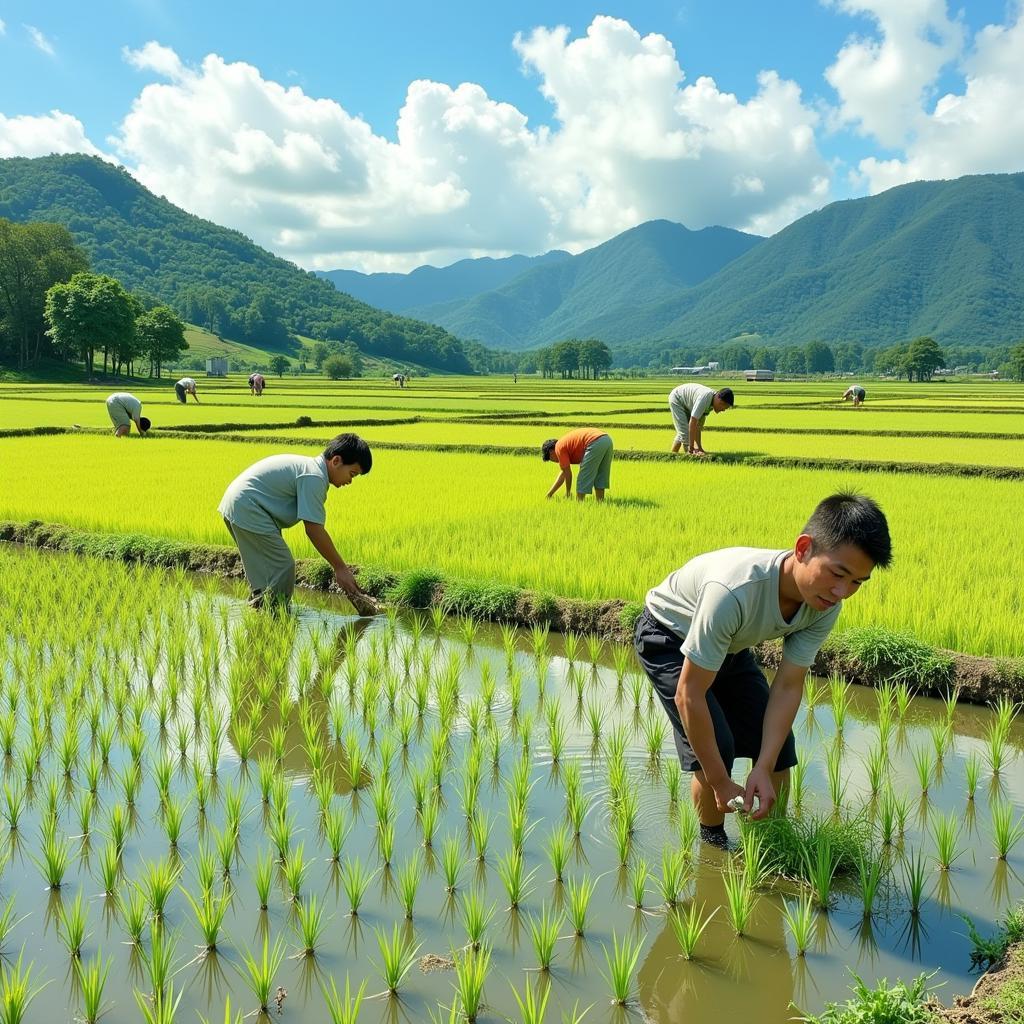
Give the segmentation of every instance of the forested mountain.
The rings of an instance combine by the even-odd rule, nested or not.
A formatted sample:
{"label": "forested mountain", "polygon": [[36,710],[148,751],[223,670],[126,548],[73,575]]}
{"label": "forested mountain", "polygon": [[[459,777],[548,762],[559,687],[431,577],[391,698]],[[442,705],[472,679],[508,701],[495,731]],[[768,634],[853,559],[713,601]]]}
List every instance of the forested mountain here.
{"label": "forested mountain", "polygon": [[538,257],[516,255],[499,259],[487,257],[461,260],[446,267],[421,266],[408,273],[377,273],[367,274],[351,270],[337,270],[318,272],[318,276],[330,281],[339,289],[368,304],[397,313],[419,306],[464,299],[499,287],[535,266],[549,265],[571,257],[563,250],[553,250]]}
{"label": "forested mountain", "polygon": [[759,237],[720,227],[691,231],[679,224],[660,220],[639,225],[580,255],[530,269],[502,287],[467,300],[413,308],[412,315],[437,323],[456,333],[500,348],[525,349],[571,337],[595,337],[610,343],[619,339],[608,335],[608,326],[628,322],[633,315],[703,280],[762,241]]}
{"label": "forested mountain", "polygon": [[[20,158],[0,159],[0,217],[18,222],[41,221],[66,225],[89,257],[94,271],[115,277],[130,289],[171,305],[190,322],[261,349],[287,353],[298,349],[292,332],[326,340],[352,341],[368,354],[464,373],[473,367],[463,342],[440,327],[375,309],[338,291],[330,284],[257,246],[242,234],[191,215],[149,192],[125,171],[97,158],[76,154],[32,159]],[[471,346],[475,359],[487,356]]]}

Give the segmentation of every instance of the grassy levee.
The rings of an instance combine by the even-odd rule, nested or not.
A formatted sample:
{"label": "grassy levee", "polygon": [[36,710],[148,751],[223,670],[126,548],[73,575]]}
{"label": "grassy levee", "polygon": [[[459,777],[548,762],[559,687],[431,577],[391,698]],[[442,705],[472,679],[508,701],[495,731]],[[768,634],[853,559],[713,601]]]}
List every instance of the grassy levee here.
{"label": "grassy levee", "polygon": [[[593,634],[606,640],[629,643],[640,605],[619,599],[592,601],[562,597],[514,586],[449,577],[437,570],[394,571],[364,564],[355,568],[361,586],[376,597],[411,610],[440,606],[446,613],[526,627],[538,624],[557,631]],[[838,675],[848,681],[874,686],[893,681],[909,682],[921,693],[944,696],[957,689],[961,701],[992,704],[1002,696],[1016,702],[1024,700],[1024,659],[995,659],[942,650],[895,631],[878,628],[833,633],[812,669],[820,675]],[[57,523],[0,521],[0,542],[79,555],[118,560],[153,567],[207,573],[228,579],[242,578],[241,562],[235,548],[222,545],[190,543],[136,533],[105,533],[83,530]],[[330,567],[318,557],[296,560],[296,583],[302,588],[338,593]],[[776,668],[781,656],[781,641],[763,643],[755,653],[768,668]]]}

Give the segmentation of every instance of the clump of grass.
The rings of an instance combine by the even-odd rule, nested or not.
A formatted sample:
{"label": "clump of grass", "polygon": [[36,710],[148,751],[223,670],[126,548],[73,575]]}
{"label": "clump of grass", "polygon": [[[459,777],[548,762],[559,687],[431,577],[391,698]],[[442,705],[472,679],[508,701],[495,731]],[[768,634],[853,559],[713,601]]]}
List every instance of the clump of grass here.
{"label": "clump of grass", "polygon": [[973,921],[966,915],[961,915],[968,927],[972,945],[971,960],[972,966],[984,970],[1003,961],[1011,945],[1024,941],[1024,902],[1010,910],[1002,921],[997,922],[997,931],[992,936],[982,936],[978,931]]}
{"label": "clump of grass", "polygon": [[900,980],[891,989],[886,979],[881,979],[874,988],[870,988],[854,973],[853,998],[843,1005],[829,1002],[821,1015],[813,1015],[801,1018],[807,1024],[858,1024],[870,1022],[899,1022],[903,1024],[932,1024],[935,1018],[928,1004],[930,997],[926,987],[929,976],[922,974],[910,985]]}
{"label": "clump of grass", "polygon": [[837,868],[837,855],[828,837],[822,837],[811,847],[806,848],[804,852],[805,876],[812,890],[815,901],[823,909],[827,909],[830,901],[832,884]]}
{"label": "clump of grass", "polygon": [[713,918],[718,908],[713,908],[710,914],[704,915],[704,904],[699,906],[693,901],[685,913],[674,912],[669,915],[669,920],[683,957],[687,960],[693,959],[697,944],[706,928]]}

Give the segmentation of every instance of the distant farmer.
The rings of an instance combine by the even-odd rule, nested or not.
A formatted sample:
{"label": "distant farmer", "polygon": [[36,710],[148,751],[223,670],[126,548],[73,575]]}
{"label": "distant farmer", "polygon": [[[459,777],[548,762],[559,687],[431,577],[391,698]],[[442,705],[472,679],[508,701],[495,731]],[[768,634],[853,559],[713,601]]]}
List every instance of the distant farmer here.
{"label": "distant farmer", "polygon": [[255,372],[249,375],[248,382],[251,394],[258,397],[262,395],[265,385],[265,379],[262,374]]}
{"label": "distant farmer", "polygon": [[325,504],[329,486],[345,487],[356,477],[372,470],[372,454],[366,442],[356,435],[347,432],[332,439],[319,457],[285,454],[267,457],[250,466],[229,485],[218,508],[239,550],[251,592],[250,605],[257,608],[278,604],[289,606],[295,579],[295,562],[281,531],[302,521],[311,544],[333,568],[336,583],[354,601],[373,600],[363,593],[325,528]]}
{"label": "distant farmer", "polygon": [[400,387],[404,388],[405,384],[405,378],[404,374],[400,373],[395,373],[392,378],[394,384]]}
{"label": "distant farmer", "polygon": [[136,425],[139,433],[143,435],[150,429],[151,421],[147,418],[141,415],[142,403],[138,398],[128,392],[118,392],[110,395],[106,400],[106,406],[108,414],[114,426],[114,435],[119,438],[130,434],[132,422]]}
{"label": "distant farmer", "polygon": [[842,397],[842,401],[852,400],[853,407],[858,407],[865,401],[866,395],[864,387],[856,384],[850,386],[844,393]]}
{"label": "distant farmer", "polygon": [[197,385],[195,379],[188,377],[184,377],[177,382],[174,386],[176,395],[179,402],[183,404],[187,404],[187,395],[191,395],[198,404]]}
{"label": "distant farmer", "polygon": [[718,413],[733,408],[735,403],[733,391],[727,387],[715,391],[699,383],[693,382],[675,387],[669,395],[669,406],[676,432],[671,451],[676,454],[684,444],[686,453],[701,456],[706,454],[701,443],[703,426],[709,412]]}
{"label": "distant farmer", "polygon": [[572,465],[580,465],[576,480],[576,498],[581,501],[593,490],[596,502],[604,501],[605,490],[609,487],[611,466],[613,457],[613,441],[606,432],[591,428],[579,428],[566,434],[560,439],[549,439],[541,445],[542,460],[557,462],[562,470],[547,494],[550,500],[564,483],[566,497],[571,499],[573,478]]}
{"label": "distant farmer", "polygon": [[[741,805],[757,819],[766,817],[797,760],[792,726],[800,704],[805,675],[840,614],[842,601],[856,593],[876,567],[887,568],[892,558],[887,518],[873,500],[860,495],[840,492],[821,501],[790,549],[728,548],[696,556],[649,591],[635,630],[635,648],[673,727],[675,743],[682,769],[693,773],[691,792],[705,842],[725,847],[724,813]],[[770,688],[750,649],[764,640],[784,637],[781,662]],[[744,787],[731,778],[735,758],[751,758],[754,764]]]}

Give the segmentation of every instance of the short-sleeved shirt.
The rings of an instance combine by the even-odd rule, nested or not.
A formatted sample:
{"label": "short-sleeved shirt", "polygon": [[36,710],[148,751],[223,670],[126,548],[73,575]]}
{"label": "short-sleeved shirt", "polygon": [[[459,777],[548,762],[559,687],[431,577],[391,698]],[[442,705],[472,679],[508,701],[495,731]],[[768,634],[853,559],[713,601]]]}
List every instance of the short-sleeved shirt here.
{"label": "short-sleeved shirt", "polygon": [[120,406],[131,420],[137,420],[141,417],[142,409],[142,402],[132,394],[124,392],[111,394],[106,400],[107,406],[114,405]]}
{"label": "short-sleeved shirt", "polygon": [[865,389],[859,385],[853,385],[849,388],[848,388],[846,393],[855,397],[862,398],[865,396]]}
{"label": "short-sleeved shirt", "polygon": [[182,387],[186,390],[195,390],[197,386],[196,380],[190,377],[185,377],[178,381],[178,385]]}
{"label": "short-sleeved shirt", "polygon": [[554,450],[555,459],[563,470],[574,464],[580,464],[587,448],[592,442],[606,435],[605,431],[592,428],[579,428],[568,433],[558,440]]}
{"label": "short-sleeved shirt", "polygon": [[783,656],[794,665],[810,667],[837,619],[841,609],[841,602],[822,612],[802,603],[790,621],[784,620],[779,603],[780,571],[790,550],[733,547],[696,556],[647,593],[646,606],[655,619],[684,640],[680,648],[684,656],[702,668],[717,672],[726,656],[772,638],[784,637]]}
{"label": "short-sleeved shirt", "polygon": [[686,410],[687,418],[694,418],[701,422],[706,418],[711,409],[715,393],[712,389],[698,383],[693,382],[677,386],[670,394],[670,402],[680,405]]}
{"label": "short-sleeved shirt", "polygon": [[324,525],[326,520],[325,503],[329,485],[327,467],[323,456],[311,457],[288,454],[269,456],[250,466],[229,485],[218,508],[221,515],[235,525],[255,533],[273,533],[295,525],[299,520]]}

